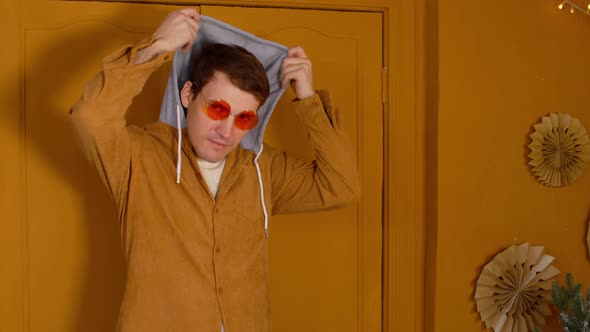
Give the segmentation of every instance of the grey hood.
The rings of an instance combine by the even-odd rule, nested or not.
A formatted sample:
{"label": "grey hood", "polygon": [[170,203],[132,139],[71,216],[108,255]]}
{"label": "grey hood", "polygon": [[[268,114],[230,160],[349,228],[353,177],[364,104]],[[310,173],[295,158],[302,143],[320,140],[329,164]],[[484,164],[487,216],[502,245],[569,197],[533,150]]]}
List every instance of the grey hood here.
{"label": "grey hood", "polygon": [[163,102],[161,107],[160,120],[177,128],[179,121],[181,129],[186,127],[186,119],[183,111],[179,114],[181,119],[177,119],[177,106],[182,107],[180,96],[180,89],[189,78],[190,60],[198,55],[204,43],[212,42],[237,45],[243,47],[256,56],[266,70],[270,87],[270,95],[258,111],[260,121],[257,127],[249,131],[240,144],[245,149],[253,151],[257,154],[261,151],[264,132],[274,108],[285,89],[280,86],[280,68],[283,60],[287,54],[287,47],[261,38],[215,19],[201,14],[200,19],[200,28],[191,49],[185,53],[177,51],[174,57],[172,69],[168,81]]}
{"label": "grey hood", "polygon": [[260,166],[257,161],[263,150],[263,140],[264,132],[275,106],[285,90],[280,83],[280,70],[283,60],[287,55],[288,48],[279,44],[259,38],[254,35],[209,17],[200,15],[200,28],[191,49],[187,53],[176,52],[160,112],[160,120],[178,129],[177,163],[176,182],[180,184],[181,164],[181,149],[182,137],[181,128],[186,128],[186,120],[180,98],[181,88],[189,78],[189,74],[191,59],[199,54],[204,43],[211,42],[237,45],[243,47],[256,56],[266,70],[270,87],[270,95],[258,110],[259,122],[256,128],[249,131],[240,143],[242,147],[255,153],[254,163],[257,171],[261,201],[261,205],[264,215],[264,226],[267,237],[269,236],[268,227],[269,215],[265,205],[264,192]]}

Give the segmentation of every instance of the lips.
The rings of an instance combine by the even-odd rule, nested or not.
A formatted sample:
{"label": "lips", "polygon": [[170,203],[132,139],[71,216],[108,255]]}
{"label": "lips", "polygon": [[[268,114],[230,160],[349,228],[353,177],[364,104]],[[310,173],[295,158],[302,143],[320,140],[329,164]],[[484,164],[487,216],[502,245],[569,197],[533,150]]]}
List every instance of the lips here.
{"label": "lips", "polygon": [[222,149],[227,147],[229,145],[219,142],[218,142],[214,140],[208,139],[208,140],[211,144],[212,145],[217,148]]}

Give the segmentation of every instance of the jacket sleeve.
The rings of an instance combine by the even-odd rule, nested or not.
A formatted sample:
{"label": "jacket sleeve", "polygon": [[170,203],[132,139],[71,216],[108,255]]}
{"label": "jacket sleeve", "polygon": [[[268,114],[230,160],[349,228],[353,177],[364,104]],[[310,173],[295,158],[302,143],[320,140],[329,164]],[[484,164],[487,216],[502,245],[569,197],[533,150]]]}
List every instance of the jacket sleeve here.
{"label": "jacket sleeve", "polygon": [[318,93],[308,98],[294,102],[294,110],[306,129],[311,146],[315,154],[314,160],[310,162],[299,160],[281,152],[274,153],[271,160],[271,174],[273,206],[272,210],[273,214],[290,213],[300,212],[344,205],[359,200],[360,192],[355,154],[340,126],[337,110],[333,107],[328,91],[318,91]]}
{"label": "jacket sleeve", "polygon": [[136,127],[126,125],[125,115],[134,97],[140,93],[147,79],[162,63],[170,58],[170,54],[162,54],[149,61],[135,66],[135,58],[137,51],[149,45],[151,40],[141,41],[137,46],[125,46],[103,59],[102,66],[102,71],[86,84],[81,97],[70,110],[70,116],[73,127],[85,156],[97,171],[102,181],[116,201],[120,202],[126,196],[129,177],[141,147],[142,130]]}

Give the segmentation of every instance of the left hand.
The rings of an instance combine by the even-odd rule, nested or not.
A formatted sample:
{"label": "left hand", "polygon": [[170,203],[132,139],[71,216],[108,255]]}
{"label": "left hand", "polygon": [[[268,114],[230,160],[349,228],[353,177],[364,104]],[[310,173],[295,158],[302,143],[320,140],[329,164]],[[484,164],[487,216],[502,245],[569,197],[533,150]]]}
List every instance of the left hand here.
{"label": "left hand", "polygon": [[289,49],[287,55],[282,64],[280,77],[282,86],[284,87],[289,83],[290,83],[298,99],[302,100],[315,94],[315,91],[313,87],[313,83],[312,66],[311,62],[307,57],[305,52],[302,47],[296,46]]}

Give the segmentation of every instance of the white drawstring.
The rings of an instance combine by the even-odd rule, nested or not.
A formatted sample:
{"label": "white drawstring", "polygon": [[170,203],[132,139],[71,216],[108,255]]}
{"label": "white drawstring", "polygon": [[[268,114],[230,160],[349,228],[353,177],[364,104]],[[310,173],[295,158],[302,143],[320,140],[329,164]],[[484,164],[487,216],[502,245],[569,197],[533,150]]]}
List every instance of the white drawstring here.
{"label": "white drawstring", "polygon": [[268,214],[266,208],[264,196],[264,190],[261,173],[259,164],[257,162],[263,150],[263,145],[261,145],[261,149],[260,150],[254,159],[255,166],[257,171],[258,178],[260,190],[261,199],[264,216],[264,225],[267,238],[269,238],[268,223]]}
{"label": "white drawstring", "polygon": [[180,107],[177,103],[176,111],[177,121],[178,135],[178,139],[177,160],[177,176],[176,183],[178,184],[180,183],[181,167],[181,158],[182,160],[181,152],[182,132],[181,128],[180,113]]}
{"label": "white drawstring", "polygon": [[[264,189],[263,185],[261,172],[258,160],[263,150],[263,145],[261,145],[261,148],[254,160],[255,165],[257,172],[258,180],[260,189],[261,201],[262,206],[264,215],[264,225],[265,231],[267,238],[269,237],[268,222],[268,213],[266,207],[264,196]],[[180,118],[180,106],[177,104],[176,110],[178,134],[177,164],[177,176],[176,183],[180,183],[181,167],[181,158],[182,160],[181,152],[182,134]]]}

